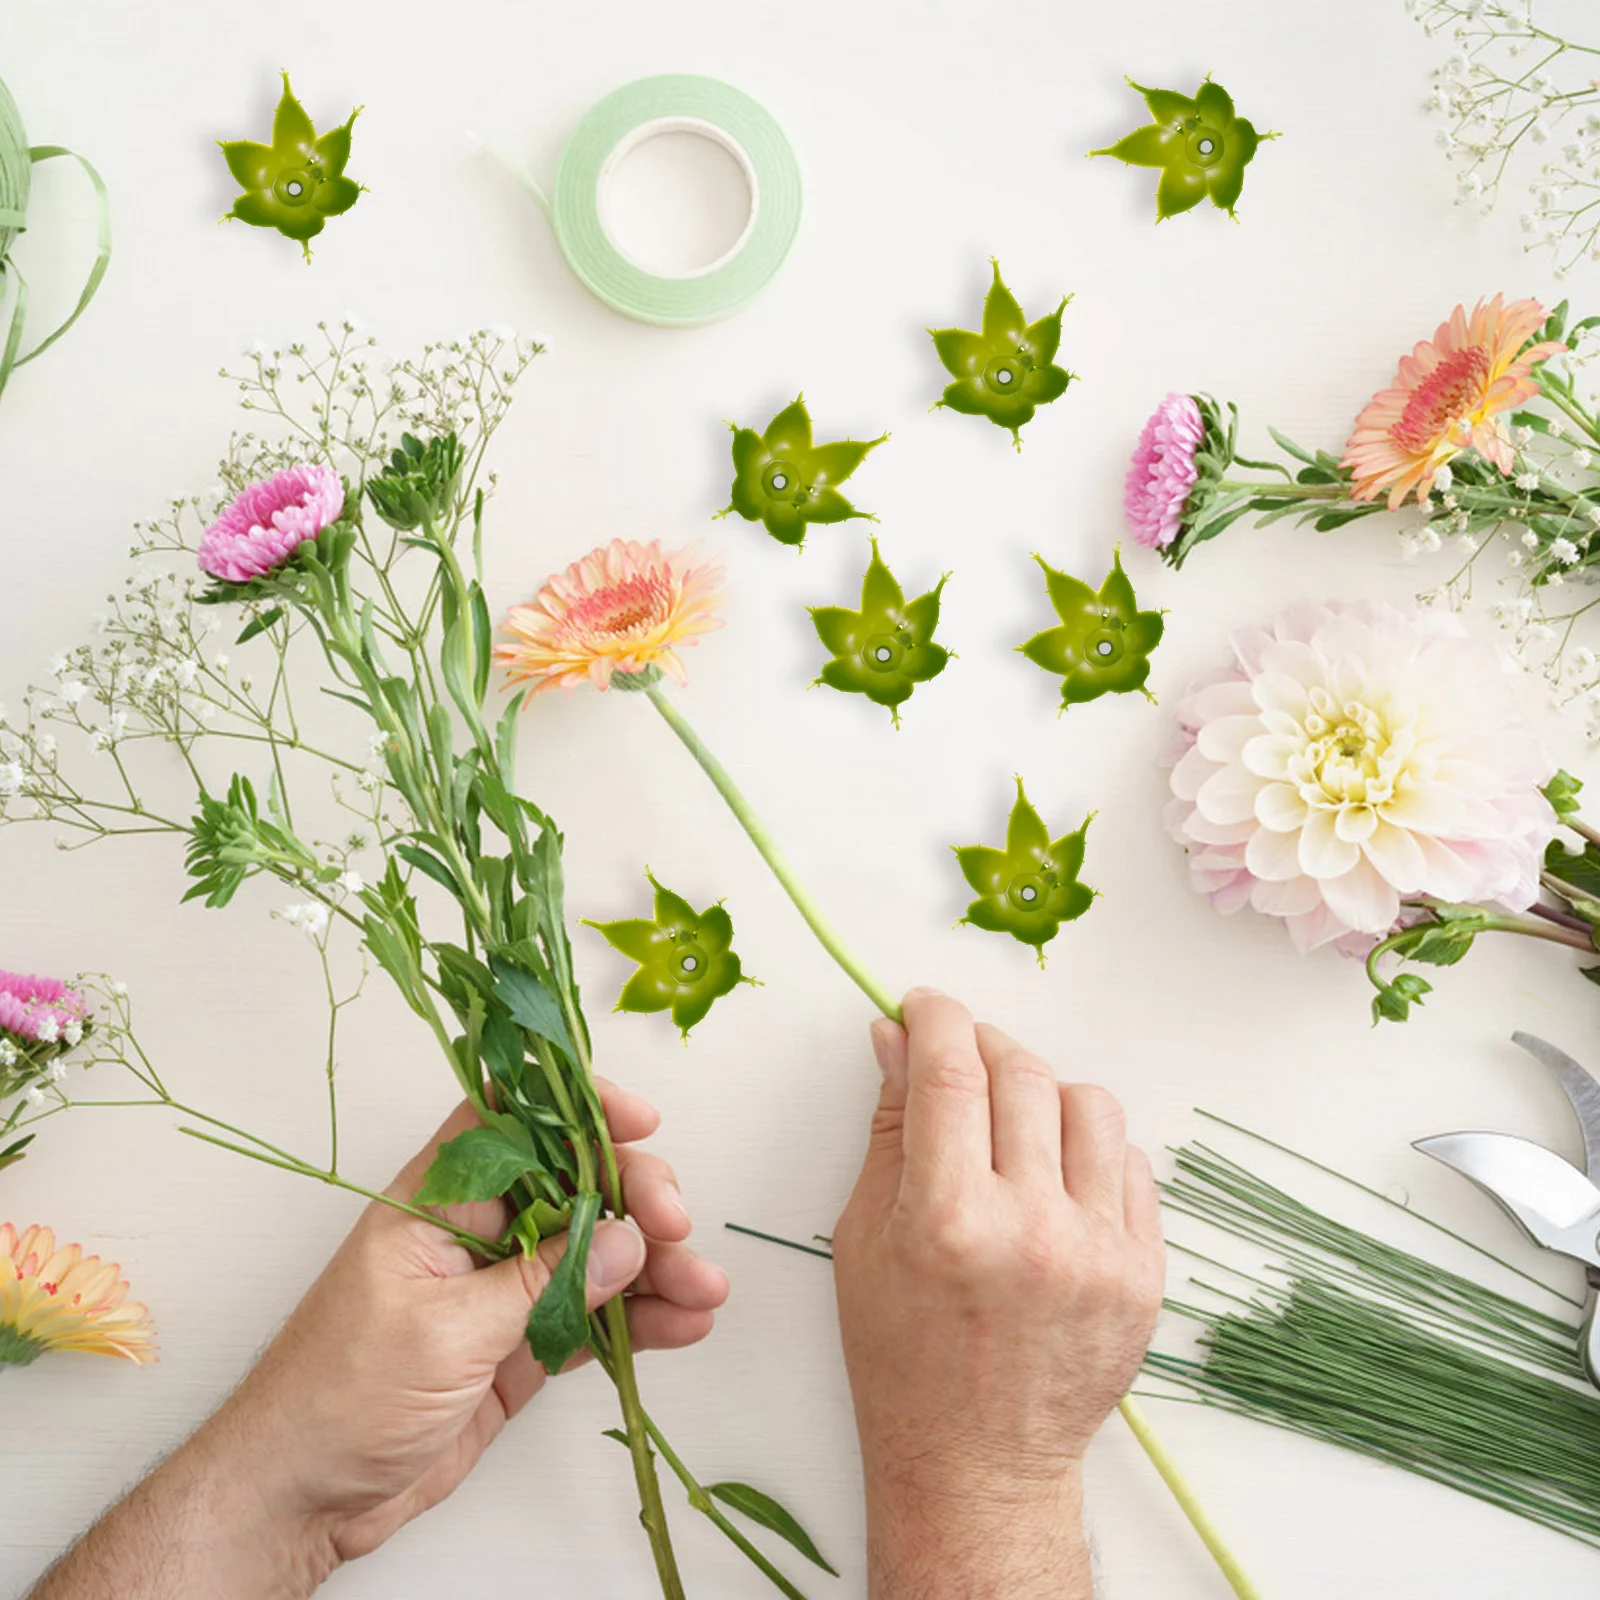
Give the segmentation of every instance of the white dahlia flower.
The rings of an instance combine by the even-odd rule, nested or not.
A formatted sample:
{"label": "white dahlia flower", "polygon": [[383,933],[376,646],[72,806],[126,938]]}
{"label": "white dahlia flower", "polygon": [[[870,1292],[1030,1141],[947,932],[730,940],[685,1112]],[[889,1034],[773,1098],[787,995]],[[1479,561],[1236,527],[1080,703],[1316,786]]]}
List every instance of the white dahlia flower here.
{"label": "white dahlia flower", "polygon": [[1180,739],[1171,776],[1168,829],[1188,850],[1192,882],[1224,914],[1246,906],[1283,920],[1301,952],[1350,936],[1352,946],[1385,935],[1400,918],[1403,900],[1488,901],[1519,911],[1536,899],[1542,855],[1557,823],[1539,788],[1555,770],[1531,729],[1537,714],[1528,683],[1506,668],[1494,646],[1472,638],[1454,614],[1363,604],[1298,605],[1266,630],[1242,630],[1232,640],[1236,666],[1191,690],[1179,705]]}

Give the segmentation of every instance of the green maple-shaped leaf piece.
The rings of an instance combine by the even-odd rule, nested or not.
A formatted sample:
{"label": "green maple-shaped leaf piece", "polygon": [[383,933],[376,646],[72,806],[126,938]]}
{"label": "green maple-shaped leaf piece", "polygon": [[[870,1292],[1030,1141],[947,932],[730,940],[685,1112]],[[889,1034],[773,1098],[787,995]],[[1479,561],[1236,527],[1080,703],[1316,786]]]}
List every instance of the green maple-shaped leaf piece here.
{"label": "green maple-shaped leaf piece", "polygon": [[832,655],[815,682],[848,693],[859,693],[890,710],[895,727],[899,727],[899,706],[909,699],[917,685],[939,675],[951,659],[950,651],[932,640],[939,618],[942,590],[950,574],[943,574],[934,589],[908,602],[901,587],[883,561],[874,538],[870,563],[863,580],[860,610],[837,607],[812,607],[810,614],[820,640]]}
{"label": "green maple-shaped leaf piece", "polygon": [[952,328],[929,330],[940,360],[953,379],[934,408],[947,407],[962,414],[981,415],[1011,432],[1015,446],[1020,449],[1020,428],[1032,418],[1038,406],[1059,399],[1075,376],[1053,362],[1060,344],[1061,314],[1072,297],[1066,295],[1053,313],[1030,324],[1002,278],[997,260],[992,260],[993,280],[985,302],[981,332]]}
{"label": "green maple-shaped leaf piece", "polygon": [[739,958],[732,949],[733,923],[719,902],[698,915],[682,897],[664,887],[646,872],[655,893],[652,919],[629,919],[606,923],[587,921],[617,950],[638,964],[638,970],[627,980],[614,1009],[631,1012],[668,1011],[686,1041],[690,1030],[706,1016],[713,1004],[742,982],[754,985],[760,981],[743,975]]}
{"label": "green maple-shaped leaf piece", "polygon": [[1034,555],[1045,574],[1048,594],[1061,624],[1039,633],[1017,648],[1040,667],[1063,678],[1062,708],[1096,699],[1105,694],[1138,691],[1153,700],[1145,686],[1151,667],[1149,657],[1164,635],[1164,617],[1160,611],[1139,611],[1132,585],[1122,569],[1118,549],[1112,570],[1097,591],[1078,579],[1050,567],[1041,556]]}
{"label": "green maple-shaped leaf piece", "polygon": [[820,445],[813,443],[811,420],[801,395],[777,414],[763,433],[729,423],[734,436],[732,450],[735,474],[730,504],[715,515],[722,517],[734,511],[749,521],[761,522],[773,539],[799,548],[811,524],[835,523],[872,514],[858,511],[836,487],[850,477],[871,450],[887,440],[888,433],[869,441],[846,440]]}
{"label": "green maple-shaped leaf piece", "polygon": [[270,227],[301,243],[306,261],[311,260],[310,240],[322,231],[328,218],[342,214],[353,207],[364,187],[344,175],[350,153],[353,125],[362,108],[357,107],[344,124],[319,137],[307,113],[293,94],[286,70],[270,145],[246,140],[218,141],[229,169],[243,191],[224,220],[237,219],[253,226]]}
{"label": "green maple-shaped leaf piece", "polygon": [[1054,840],[1026,796],[1021,777],[1017,778],[1017,798],[1009,817],[1004,849],[983,846],[953,847],[965,879],[977,895],[960,923],[996,933],[1006,933],[1035,949],[1040,966],[1044,965],[1043,946],[1056,936],[1063,922],[1075,920],[1088,910],[1097,893],[1079,881],[1090,814],[1077,831]]}
{"label": "green maple-shaped leaf piece", "polygon": [[1237,116],[1230,95],[1208,77],[1192,99],[1172,91],[1146,88],[1127,80],[1145,99],[1152,121],[1105,149],[1089,151],[1090,156],[1110,155],[1128,164],[1162,169],[1156,193],[1158,222],[1191,209],[1207,197],[1232,217],[1242,190],[1245,169],[1263,140],[1279,137],[1276,133],[1258,134],[1250,122]]}

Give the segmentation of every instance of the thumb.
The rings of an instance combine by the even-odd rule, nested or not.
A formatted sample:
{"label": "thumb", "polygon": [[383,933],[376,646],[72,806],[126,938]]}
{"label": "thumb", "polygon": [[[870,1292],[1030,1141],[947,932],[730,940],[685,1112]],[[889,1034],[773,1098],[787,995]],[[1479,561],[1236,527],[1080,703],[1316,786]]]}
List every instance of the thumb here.
{"label": "thumb", "polygon": [[[548,1285],[555,1269],[565,1252],[569,1238],[563,1234],[541,1242],[534,1257],[518,1254],[465,1276],[460,1282],[469,1307],[467,1314],[479,1328],[497,1363],[511,1354],[523,1343],[529,1313]],[[599,1222],[593,1233],[586,1269],[586,1302],[592,1311],[627,1288],[644,1268],[647,1250],[643,1236],[631,1221],[611,1219]]]}
{"label": "thumb", "polygon": [[908,1086],[908,1044],[904,1028],[882,1017],[873,1023],[869,1035],[883,1077],[878,1102],[873,1114],[866,1155],[854,1195],[870,1207],[889,1207],[898,1195],[904,1160],[903,1135]]}

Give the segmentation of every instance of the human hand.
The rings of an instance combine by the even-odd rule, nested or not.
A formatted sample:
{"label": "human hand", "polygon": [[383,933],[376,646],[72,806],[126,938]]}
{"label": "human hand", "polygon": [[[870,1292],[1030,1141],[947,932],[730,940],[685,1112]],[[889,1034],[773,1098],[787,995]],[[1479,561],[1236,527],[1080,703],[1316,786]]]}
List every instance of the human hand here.
{"label": "human hand", "polygon": [[[241,1387],[187,1447],[205,1461],[249,1473],[299,1571],[314,1586],[333,1566],[372,1551],[406,1522],[451,1494],[503,1427],[548,1381],[524,1342],[526,1319],[566,1245],[563,1237],[541,1242],[536,1259],[512,1258],[484,1267],[450,1235],[410,1215],[375,1203],[366,1211]],[[630,1286],[629,1323],[636,1348],[679,1348],[704,1338],[728,1292],[727,1278],[683,1243],[692,1229],[671,1168],[662,1159],[630,1144],[654,1132],[660,1117],[644,1100],[604,1083],[600,1095],[617,1148],[629,1221],[604,1221],[595,1229],[589,1261],[588,1302],[592,1310]],[[462,1105],[389,1187],[389,1196],[410,1201],[440,1144],[477,1123],[470,1106]],[[498,1237],[509,1222],[508,1207],[498,1202],[441,1208],[450,1223],[486,1237]]]}
{"label": "human hand", "polygon": [[926,1599],[1089,1595],[1087,1561],[1081,1534],[1079,1465],[1090,1440],[1137,1373],[1159,1309],[1164,1275],[1157,1199],[1147,1157],[1126,1143],[1121,1108],[1107,1091],[1088,1085],[1059,1085],[1044,1062],[943,994],[916,989],[905,998],[905,1029],[881,1020],[872,1027],[883,1083],[863,1170],[833,1238],[843,1343],[855,1404],[867,1485],[872,1595]]}

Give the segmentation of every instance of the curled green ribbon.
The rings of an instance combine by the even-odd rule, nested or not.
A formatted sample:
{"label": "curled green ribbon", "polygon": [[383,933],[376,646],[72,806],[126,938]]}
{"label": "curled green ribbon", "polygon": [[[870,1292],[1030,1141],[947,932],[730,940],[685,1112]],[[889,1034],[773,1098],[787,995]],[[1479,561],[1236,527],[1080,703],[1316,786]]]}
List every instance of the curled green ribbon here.
{"label": "curled green ribbon", "polygon": [[[74,325],[93,299],[109,265],[111,250],[109,199],[106,184],[89,160],[60,145],[28,146],[19,111],[4,83],[0,80],[0,296],[4,293],[7,274],[16,279],[17,291],[0,353],[0,396],[4,391],[13,369],[36,359]],[[74,308],[65,320],[25,355],[19,354],[29,300],[28,282],[9,255],[16,239],[26,229],[33,166],[58,157],[67,157],[77,162],[91,181],[98,203],[98,253]]]}

